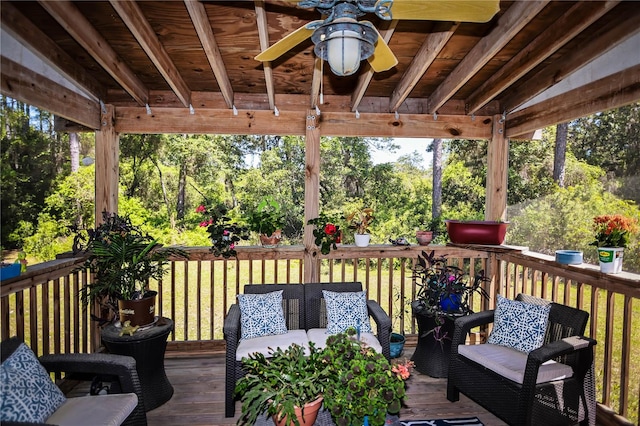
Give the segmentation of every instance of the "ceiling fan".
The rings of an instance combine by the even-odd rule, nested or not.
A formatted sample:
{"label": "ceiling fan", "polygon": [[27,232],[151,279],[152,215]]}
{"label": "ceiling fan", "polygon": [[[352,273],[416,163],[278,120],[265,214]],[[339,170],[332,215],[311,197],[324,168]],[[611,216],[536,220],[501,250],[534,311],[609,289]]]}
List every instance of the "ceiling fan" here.
{"label": "ceiling fan", "polygon": [[357,19],[371,12],[383,20],[430,20],[464,22],[488,22],[499,10],[499,0],[302,0],[288,0],[297,2],[300,8],[314,8],[326,18],[310,22],[289,34],[255,57],[257,61],[266,62],[273,61],[303,41],[310,37],[314,44],[314,51],[317,56],[328,62],[333,73],[340,76],[352,75],[357,71],[362,60],[367,59],[372,69],[376,72],[386,71],[397,64],[396,58],[373,24],[368,21],[359,21]]}

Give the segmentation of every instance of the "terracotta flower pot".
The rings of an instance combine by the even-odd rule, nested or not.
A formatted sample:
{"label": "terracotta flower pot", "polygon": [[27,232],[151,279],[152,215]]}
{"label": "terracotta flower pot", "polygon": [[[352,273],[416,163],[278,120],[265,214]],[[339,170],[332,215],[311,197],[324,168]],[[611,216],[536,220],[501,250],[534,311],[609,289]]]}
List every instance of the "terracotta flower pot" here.
{"label": "terracotta flower pot", "polygon": [[[316,400],[305,404],[303,408],[295,407],[295,412],[300,426],[310,426],[314,424],[317,418],[318,412],[322,405],[323,397],[318,397]],[[289,420],[285,417],[280,417],[277,415],[272,416],[275,426],[284,426],[288,424],[293,424],[294,422]]]}
{"label": "terracotta flower pot", "polygon": [[433,232],[431,231],[416,231],[416,238],[418,242],[419,245],[425,246],[429,244],[432,241],[433,237]]}
{"label": "terracotta flower pot", "polygon": [[262,245],[263,246],[268,248],[272,247],[276,247],[280,242],[282,237],[281,234],[281,230],[277,230],[270,236],[266,236],[265,234],[261,234],[260,237],[260,241]]}

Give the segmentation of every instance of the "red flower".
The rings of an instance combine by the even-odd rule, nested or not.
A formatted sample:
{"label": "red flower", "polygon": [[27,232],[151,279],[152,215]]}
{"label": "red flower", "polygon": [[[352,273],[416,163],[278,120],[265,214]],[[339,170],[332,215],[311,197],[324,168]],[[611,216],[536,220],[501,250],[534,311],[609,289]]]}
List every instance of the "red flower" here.
{"label": "red flower", "polygon": [[336,226],[330,223],[329,223],[325,225],[324,232],[329,235],[334,235],[336,232]]}
{"label": "red flower", "polygon": [[196,212],[199,213],[205,213],[206,211],[206,209],[204,205],[200,205],[196,208]]}

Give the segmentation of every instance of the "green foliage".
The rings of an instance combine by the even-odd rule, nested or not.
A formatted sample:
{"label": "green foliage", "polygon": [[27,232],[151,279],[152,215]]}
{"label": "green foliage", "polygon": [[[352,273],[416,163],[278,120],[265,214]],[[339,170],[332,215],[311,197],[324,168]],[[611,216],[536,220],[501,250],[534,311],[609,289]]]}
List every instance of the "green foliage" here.
{"label": "green foliage", "polygon": [[206,228],[212,245],[210,250],[216,256],[221,256],[225,258],[236,257],[237,253],[235,246],[242,240],[248,240],[248,229],[233,222],[228,215],[228,209],[222,204],[212,207],[207,207],[201,204],[195,211],[203,215],[204,220],[200,223],[200,227]]}
{"label": "green foliage", "polygon": [[[87,231],[88,235],[88,240],[83,248],[89,254],[79,270],[91,269],[95,274],[96,281],[85,285],[81,290],[82,301],[86,304],[97,300],[116,312],[117,299],[130,300],[143,297],[148,283],[149,279],[161,279],[169,263],[169,257],[186,257],[186,252],[173,247],[161,247],[157,241],[146,234],[138,227],[134,226],[129,217],[103,212],[103,221],[96,229]],[[82,232],[76,237],[81,241],[85,236]]]}
{"label": "green foliage", "polygon": [[322,351],[317,349],[312,341],[307,352],[301,345],[293,344],[284,350],[279,347],[275,350],[271,350],[268,358],[263,354],[256,352],[242,359],[243,367],[247,374],[236,382],[235,393],[241,397],[242,407],[242,414],[237,424],[255,424],[256,419],[266,413],[288,419],[288,424],[300,425],[295,415],[295,407],[301,407],[323,395],[329,383],[329,375],[331,364],[325,362]]}
{"label": "green foliage", "polygon": [[329,336],[322,356],[327,364],[331,366],[329,383],[325,391],[324,407],[329,410],[334,421],[338,426],[361,425],[364,421],[364,417],[368,416],[371,425],[384,425],[387,413],[397,414],[400,410],[405,393],[405,383],[393,370],[388,360],[381,354],[368,347],[358,340],[354,339],[355,331],[352,327],[346,332]]}
{"label": "green foliage", "polygon": [[283,214],[279,203],[275,201],[272,197],[265,197],[254,209],[249,211],[245,218],[246,221],[250,230],[259,234],[270,236],[283,227],[284,221],[284,214]]}

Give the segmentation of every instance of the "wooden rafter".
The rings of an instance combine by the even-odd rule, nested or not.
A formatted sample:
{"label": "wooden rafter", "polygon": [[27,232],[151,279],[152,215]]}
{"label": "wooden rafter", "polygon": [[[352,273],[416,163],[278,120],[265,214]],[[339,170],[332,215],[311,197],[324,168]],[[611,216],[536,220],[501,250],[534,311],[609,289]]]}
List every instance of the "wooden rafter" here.
{"label": "wooden rafter", "polygon": [[137,3],[133,1],[129,1],[109,0],[112,6],[120,16],[149,58],[183,104],[185,107],[189,107],[191,103],[191,91],[183,79],[175,65],[164,48],[150,24],[143,14]]}
{"label": "wooden rafter", "polygon": [[452,24],[441,24],[439,28],[429,34],[412,61],[409,67],[405,72],[401,80],[394,90],[391,96],[389,110],[392,111],[397,111],[402,103],[406,99],[420,79],[431,65],[441,51],[459,26],[459,23]]}
{"label": "wooden rafter", "polygon": [[64,77],[75,83],[78,87],[88,95],[97,99],[104,99],[106,95],[106,90],[92,75],[88,73],[62,49],[9,2],[4,2],[1,9],[2,23],[2,28],[27,47],[44,62],[50,66]]}
{"label": "wooden rafter", "polygon": [[212,30],[204,5],[200,2],[196,0],[184,0],[185,4],[204,50],[208,61],[215,76],[223,96],[227,104],[228,108],[232,108],[234,95],[232,87],[219,49]]}
{"label": "wooden rafter", "polygon": [[567,121],[584,116],[595,111],[616,108],[631,103],[640,99],[640,65],[635,66],[549,99],[527,108],[518,111],[508,116],[506,136],[511,137],[520,135],[548,125]]}
{"label": "wooden rafter", "polygon": [[505,14],[500,17],[495,27],[490,34],[480,40],[458,65],[436,89],[429,98],[429,113],[436,113],[441,106],[449,99],[470,79],[533,18],[545,7],[549,0],[533,1],[517,2],[509,8]]}
{"label": "wooden rafter", "polygon": [[72,119],[76,122],[93,129],[98,129],[100,125],[100,112],[98,102],[94,101],[42,76],[27,68],[3,56],[0,64],[2,71],[0,75],[2,93],[6,95],[31,105],[48,105],[49,110],[62,117]]}
{"label": "wooden rafter", "polygon": [[[359,78],[351,98],[351,111],[355,112],[358,108],[374,75],[374,72],[367,63],[366,68]],[[384,27],[378,31],[387,44],[390,40],[394,32],[398,22],[397,20],[392,20]]]}
{"label": "wooden rafter", "polygon": [[105,39],[91,24],[72,2],[66,1],[52,1],[40,0],[40,4],[98,63],[141,105],[149,104],[148,89],[129,67],[125,64]]}
{"label": "wooden rafter", "polygon": [[600,3],[596,6],[582,2],[577,3],[572,7],[528,45],[514,56],[511,60],[495,73],[473,92],[467,99],[468,113],[474,113],[487,102],[494,98],[544,60],[550,56],[619,3],[619,0]]}
{"label": "wooden rafter", "polygon": [[[147,115],[142,107],[117,107],[116,112],[116,130],[120,133],[185,133],[208,134],[252,134],[271,135],[276,134],[305,135],[306,109],[292,110],[279,110],[279,116],[274,116],[273,112],[268,110],[239,110],[237,116],[227,109],[199,107],[197,114],[191,114],[183,108],[154,108],[152,115]],[[492,118],[485,116],[472,118],[462,115],[439,115],[436,121],[430,115],[418,114],[401,114],[398,120],[393,114],[360,113],[360,117],[356,118],[352,112],[323,111],[317,118],[322,136],[377,137],[423,137],[428,134],[434,137],[476,139],[486,139],[491,136]]]}
{"label": "wooden rafter", "polygon": [[640,32],[640,8],[633,8],[615,20],[610,22],[607,27],[601,27],[602,35],[596,38],[590,43],[572,51],[563,57],[536,72],[520,85],[511,88],[509,93],[500,99],[501,106],[508,112],[512,111],[567,77],[575,71],[634,35]]}
{"label": "wooden rafter", "polygon": [[[266,50],[269,46],[268,24],[266,16],[264,0],[255,0],[256,20],[260,42],[261,51]],[[269,107],[272,111],[275,107],[275,91],[272,68],[270,62],[263,62],[263,66]]]}

